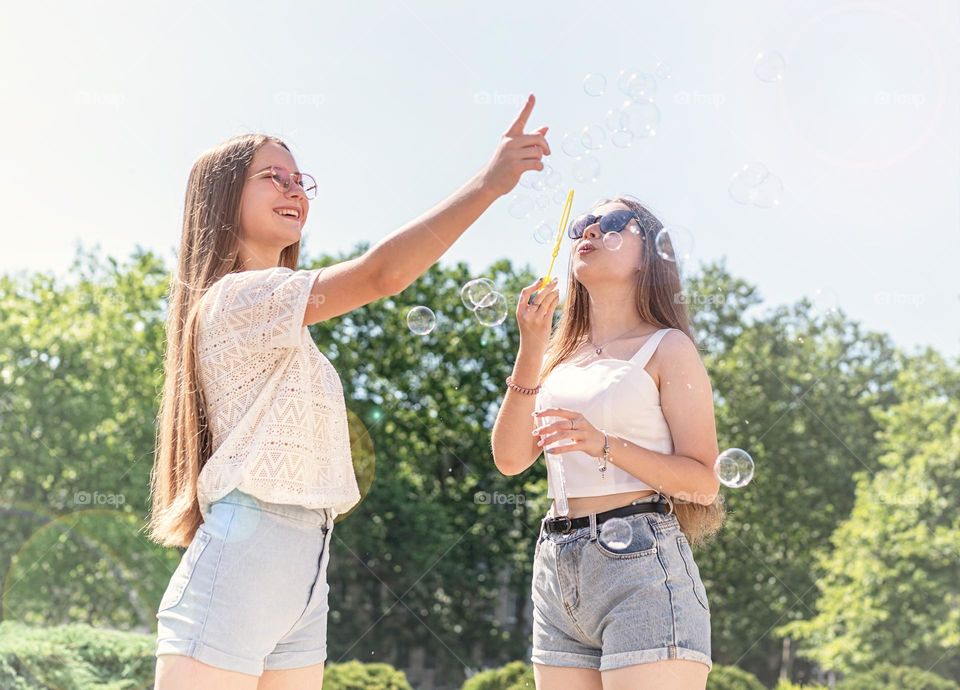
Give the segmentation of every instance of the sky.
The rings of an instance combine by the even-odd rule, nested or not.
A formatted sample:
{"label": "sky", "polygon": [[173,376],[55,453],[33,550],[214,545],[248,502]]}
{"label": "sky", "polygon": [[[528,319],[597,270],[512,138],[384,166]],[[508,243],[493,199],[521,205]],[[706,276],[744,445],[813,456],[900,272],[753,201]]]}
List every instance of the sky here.
{"label": "sky", "polygon": [[[613,2],[450,3],[401,1],[357,3],[152,2],[20,3],[5,8],[0,34],[5,162],[0,168],[0,204],[3,220],[0,272],[51,271],[65,275],[78,244],[122,260],[138,246],[152,248],[174,265],[187,175],[198,153],[237,133],[256,131],[281,136],[290,146],[301,170],[314,174],[321,188],[304,229],[304,255],[347,252],[359,241],[375,242],[451,194],[486,163],[529,92],[538,99],[527,130],[547,124],[553,155],[545,159],[560,176],[559,189],[575,189],[575,214],[602,197],[628,192],[642,200],[670,227],[684,227],[692,238],[689,266],[725,258],[730,271],[756,285],[766,304],[791,303],[805,295],[883,333],[907,350],[929,345],[950,356],[960,354],[960,2]],[[534,211],[520,219],[513,213],[522,203],[512,196],[499,199],[440,260],[466,262],[478,277],[490,263],[503,257],[545,273],[551,249],[534,237],[539,222],[557,225],[562,208],[553,195],[520,186],[515,191]],[[583,165],[561,150],[565,132],[576,143],[584,127],[601,125],[627,101],[620,74],[653,74],[646,92],[660,113],[654,132],[620,149],[607,133],[593,152],[596,180],[577,180]],[[774,206],[737,203],[730,182],[744,168],[768,171]]]}

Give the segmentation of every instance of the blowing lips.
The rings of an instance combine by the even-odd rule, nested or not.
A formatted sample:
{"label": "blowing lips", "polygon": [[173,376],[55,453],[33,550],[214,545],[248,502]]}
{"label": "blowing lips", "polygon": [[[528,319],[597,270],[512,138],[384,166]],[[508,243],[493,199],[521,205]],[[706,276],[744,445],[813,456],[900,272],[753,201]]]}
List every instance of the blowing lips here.
{"label": "blowing lips", "polygon": [[585,242],[578,246],[576,251],[579,256],[583,256],[587,254],[591,253],[597,249],[594,245],[589,242]]}

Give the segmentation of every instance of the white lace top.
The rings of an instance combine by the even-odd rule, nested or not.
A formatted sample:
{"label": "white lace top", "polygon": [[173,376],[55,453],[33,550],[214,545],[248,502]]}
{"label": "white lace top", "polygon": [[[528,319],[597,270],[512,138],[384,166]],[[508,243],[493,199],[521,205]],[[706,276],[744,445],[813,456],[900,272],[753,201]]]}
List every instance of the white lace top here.
{"label": "white lace top", "polygon": [[200,384],[206,403],[207,416],[212,435],[212,453],[199,474],[198,483],[200,510],[206,520],[209,504],[236,488],[269,502],[295,504],[311,508],[332,508],[335,514],[346,512],[361,499],[352,463],[345,402],[340,379],[332,364],[319,350],[302,321],[314,281],[323,268],[296,271],[283,266],[229,273],[214,283],[201,298],[196,343]]}

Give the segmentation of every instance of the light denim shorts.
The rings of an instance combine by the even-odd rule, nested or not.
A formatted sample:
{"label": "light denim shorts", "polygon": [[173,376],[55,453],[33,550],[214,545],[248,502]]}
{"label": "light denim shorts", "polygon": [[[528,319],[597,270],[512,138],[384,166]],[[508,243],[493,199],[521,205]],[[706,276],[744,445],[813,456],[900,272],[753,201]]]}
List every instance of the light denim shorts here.
{"label": "light denim shorts", "polygon": [[699,661],[712,669],[710,604],[689,544],[681,529],[675,514],[641,513],[624,518],[633,531],[620,550],[607,545],[593,516],[593,524],[565,533],[548,533],[542,524],[535,551],[532,590],[534,610],[532,662],[545,665],[595,669],[602,672],[632,665],[671,659]]}
{"label": "light denim shorts", "polygon": [[333,524],[332,511],[263,501],[236,488],[210,506],[208,517],[183,553],[158,607],[156,655],[177,654],[189,656],[212,666],[258,676],[265,670],[298,668],[326,661],[328,598],[327,568]]}

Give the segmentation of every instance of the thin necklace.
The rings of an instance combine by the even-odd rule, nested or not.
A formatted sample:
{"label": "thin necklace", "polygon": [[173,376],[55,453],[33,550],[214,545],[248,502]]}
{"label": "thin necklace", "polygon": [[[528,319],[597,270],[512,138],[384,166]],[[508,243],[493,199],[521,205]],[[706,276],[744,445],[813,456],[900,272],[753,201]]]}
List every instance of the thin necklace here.
{"label": "thin necklace", "polygon": [[594,348],[597,355],[601,354],[604,347],[630,333],[641,326],[636,326],[612,339],[609,340],[602,345],[598,347],[588,335],[588,341]]}

